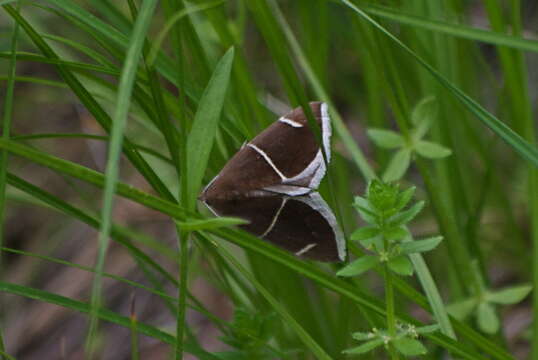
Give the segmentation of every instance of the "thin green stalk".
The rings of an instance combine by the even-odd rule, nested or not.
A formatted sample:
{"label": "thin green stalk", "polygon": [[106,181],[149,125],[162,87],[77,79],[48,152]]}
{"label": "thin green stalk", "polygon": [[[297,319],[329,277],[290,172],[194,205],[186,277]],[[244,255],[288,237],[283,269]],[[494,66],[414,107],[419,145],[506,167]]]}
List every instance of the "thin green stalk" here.
{"label": "thin green stalk", "polygon": [[188,285],[187,283],[188,279],[188,248],[190,233],[188,232],[181,231],[176,224],[176,231],[179,236],[178,243],[179,241],[179,276],[178,299],[176,328],[175,359],[179,360],[183,359],[184,345],[184,336],[186,324],[186,297]]}
{"label": "thin green stalk", "polygon": [[[385,262],[383,265],[383,270],[385,285],[385,292],[386,312],[387,330],[392,341],[396,336],[396,318],[395,314],[394,293],[394,289],[391,277],[392,275],[390,270]],[[398,355],[393,345],[389,343],[389,350],[392,360],[398,360]]]}
{"label": "thin green stalk", "polygon": [[93,343],[97,331],[98,321],[98,312],[101,305],[101,281],[112,223],[113,200],[119,174],[119,159],[122,149],[123,135],[126,124],[131,99],[131,95],[144,42],[145,35],[149,28],[153,14],[157,4],[157,0],[145,0],[142,4],[139,16],[136,21],[123,67],[118,90],[117,103],[113,119],[110,146],[108,153],[103,201],[103,209],[101,215],[101,224],[98,241],[98,253],[96,263],[96,273],[93,281],[89,330],[87,335],[86,348],[88,358],[92,359],[94,348]]}
{"label": "thin green stalk", "polygon": [[[17,62],[16,55],[19,33],[19,24],[14,22],[10,49],[11,55],[8,72],[8,79],[4,105],[4,112],[2,122],[2,140],[9,140],[11,131],[13,110],[14,89],[16,74],[16,66]],[[2,263],[3,256],[2,251],[5,235],[4,231],[5,225],[5,213],[6,208],[5,204],[6,194],[7,172],[8,162],[8,151],[4,149],[0,153],[0,279],[3,278]],[[2,360],[8,359],[6,355],[2,331],[2,322],[0,322],[0,356]],[[17,12],[20,8],[20,2],[17,2]],[[3,317],[3,313],[0,311],[0,321]],[[1,305],[2,299],[0,300]]]}

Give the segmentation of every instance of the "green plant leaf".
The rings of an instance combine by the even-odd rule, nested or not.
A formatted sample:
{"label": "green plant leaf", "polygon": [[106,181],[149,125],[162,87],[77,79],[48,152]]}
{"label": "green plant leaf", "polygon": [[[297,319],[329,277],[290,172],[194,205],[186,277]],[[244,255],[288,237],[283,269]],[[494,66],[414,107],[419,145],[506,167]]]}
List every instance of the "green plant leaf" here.
{"label": "green plant leaf", "polygon": [[436,248],[442,240],[444,238],[441,236],[437,236],[429,238],[423,240],[409,241],[405,242],[400,245],[402,254],[420,253],[430,251]]}
{"label": "green plant leaf", "polygon": [[500,324],[499,319],[496,314],[494,307],[490,304],[484,301],[478,305],[477,315],[478,325],[481,330],[489,334],[493,334],[497,332],[499,328]]}
{"label": "green plant leaf", "polygon": [[377,218],[375,214],[375,210],[373,209],[372,208],[368,200],[362,197],[356,195],[355,200],[353,205],[363,220],[370,224],[375,225],[377,221]]}
{"label": "green plant leaf", "polygon": [[464,320],[473,310],[477,306],[478,302],[476,298],[473,297],[471,298],[456,302],[447,306],[447,311],[458,320]]}
{"label": "green plant leaf", "polygon": [[394,154],[387,167],[382,177],[383,181],[388,182],[393,182],[398,180],[402,178],[406,172],[410,164],[411,156],[411,152],[408,148],[403,148],[398,151]]}
{"label": "green plant leaf", "polygon": [[486,301],[499,304],[515,304],[521,301],[530,293],[532,289],[532,285],[520,285],[492,292],[488,292],[486,295]]}
{"label": "green plant leaf", "polygon": [[343,351],[343,353],[348,354],[363,354],[368,352],[378,347],[384,343],[383,339],[376,339],[369,342],[363,344],[357,347],[349,349]]}
{"label": "green plant leaf", "polygon": [[369,128],[367,132],[368,137],[378,146],[382,148],[391,149],[398,148],[404,146],[405,142],[404,138],[399,134],[394,131],[385,129]]}
{"label": "green plant leaf", "polygon": [[356,332],[352,334],[352,338],[356,340],[362,341],[369,340],[375,337],[375,336],[376,335],[371,332]]}
{"label": "green plant leaf", "polygon": [[354,241],[358,241],[361,242],[376,237],[380,234],[380,230],[376,227],[370,226],[365,226],[356,230],[351,234],[350,239]]}
{"label": "green plant leaf", "polygon": [[438,324],[432,324],[434,325],[429,325],[416,328],[416,332],[419,334],[426,334],[434,332],[439,330],[440,329],[440,325]]}
{"label": "green plant leaf", "polygon": [[187,206],[188,209],[193,209],[195,205],[195,200],[198,195],[214,141],[225,97],[228,87],[234,55],[234,50],[232,46],[226,53],[218,63],[199,103],[193,124],[187,140],[187,147],[188,151],[187,156],[187,194],[189,200]]}
{"label": "green plant leaf", "polygon": [[395,206],[395,210],[398,211],[402,210],[409,202],[412,198],[415,192],[416,188],[417,187],[413,186],[399,193],[397,202],[396,202]]}
{"label": "green plant leaf", "polygon": [[385,238],[389,241],[401,240],[402,239],[409,235],[409,231],[404,227],[402,226],[398,226],[396,227],[392,227],[384,232],[383,234]]}
{"label": "green plant leaf", "polygon": [[217,218],[203,219],[189,219],[184,222],[176,221],[176,223],[180,228],[181,230],[190,232],[193,231],[199,231],[213,229],[217,228],[245,224],[249,222],[241,218],[223,217],[215,217]]}
{"label": "green plant leaf", "polygon": [[415,356],[422,355],[427,353],[427,349],[423,346],[421,342],[415,339],[412,339],[408,337],[404,337],[393,340],[392,342],[396,349],[402,354],[406,356]]}
{"label": "green plant leaf", "polygon": [[379,258],[376,256],[366,255],[357,259],[344,267],[337,272],[337,276],[346,276],[346,277],[359,275],[371,269],[379,263]]}
{"label": "green plant leaf", "polygon": [[431,159],[438,159],[446,157],[452,154],[451,150],[439,144],[427,141],[421,140],[415,144],[414,149],[416,153],[423,157]]}
{"label": "green plant leaf", "polygon": [[407,256],[397,256],[397,257],[390,259],[387,263],[388,267],[393,271],[398,274],[406,276],[410,276],[412,275],[414,270],[411,262],[408,258]]}
{"label": "green plant leaf", "polygon": [[422,99],[414,108],[411,114],[411,120],[415,127],[412,134],[414,141],[421,139],[427,132],[430,128],[433,121],[437,116],[438,110],[438,104],[434,96],[429,96]]}
{"label": "green plant leaf", "polygon": [[393,226],[400,226],[404,225],[408,223],[415,218],[418,213],[423,209],[424,205],[424,201],[419,201],[412,206],[408,209],[395,215],[388,220]]}

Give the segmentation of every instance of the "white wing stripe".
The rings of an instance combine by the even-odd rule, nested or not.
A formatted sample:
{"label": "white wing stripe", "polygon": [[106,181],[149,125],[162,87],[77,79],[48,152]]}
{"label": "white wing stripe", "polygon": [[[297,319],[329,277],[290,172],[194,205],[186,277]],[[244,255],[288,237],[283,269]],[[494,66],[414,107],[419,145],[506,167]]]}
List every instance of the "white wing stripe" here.
{"label": "white wing stripe", "polygon": [[246,145],[250,147],[260,154],[273,169],[280,177],[283,180],[287,179],[282,172],[279,171],[279,170],[266,153],[255,145],[249,143]]}

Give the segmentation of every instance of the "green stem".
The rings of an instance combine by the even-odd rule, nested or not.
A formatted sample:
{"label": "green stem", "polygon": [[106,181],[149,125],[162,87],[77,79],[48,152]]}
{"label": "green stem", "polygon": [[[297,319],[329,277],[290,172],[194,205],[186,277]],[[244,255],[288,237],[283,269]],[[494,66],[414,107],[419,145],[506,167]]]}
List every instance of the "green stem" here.
{"label": "green stem", "polygon": [[[18,41],[19,27],[18,21],[14,25],[10,48],[11,54],[8,72],[8,79],[5,97],[2,130],[2,139],[9,141],[11,129],[13,108],[14,90],[16,75],[16,63],[17,65],[16,53]],[[0,278],[2,278],[2,256],[1,249],[3,246],[5,236],[4,232],[5,212],[6,185],[7,179],[8,151],[4,149],[0,153]],[[4,343],[1,326],[0,329],[0,359],[6,360]],[[17,2],[17,12],[20,7],[20,2]],[[4,315],[0,312],[0,318]]]}
{"label": "green stem", "polygon": [[[386,311],[387,327],[390,338],[393,339],[396,337],[396,319],[395,314],[394,293],[394,289],[391,276],[392,275],[386,263],[386,261],[383,265],[384,278],[385,282],[385,293]],[[392,360],[398,360],[398,355],[392,344],[389,341],[389,350]]]}
{"label": "green stem", "polygon": [[188,265],[188,244],[190,233],[182,231],[176,226],[177,233],[179,234],[178,245],[180,254],[179,265],[179,277],[180,275],[178,291],[178,307],[176,327],[176,335],[175,358],[177,360],[183,359],[184,344],[183,340],[185,331],[185,325],[187,285]]}

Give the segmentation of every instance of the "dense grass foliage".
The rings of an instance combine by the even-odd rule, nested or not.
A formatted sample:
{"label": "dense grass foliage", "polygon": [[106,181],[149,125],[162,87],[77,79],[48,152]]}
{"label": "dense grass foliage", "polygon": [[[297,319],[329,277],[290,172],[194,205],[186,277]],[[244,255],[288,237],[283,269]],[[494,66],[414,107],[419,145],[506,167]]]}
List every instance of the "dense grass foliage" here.
{"label": "dense grass foliage", "polygon": [[[66,358],[199,359],[396,359],[417,356],[426,359],[538,359],[538,297],[531,292],[538,286],[538,149],[536,145],[536,85],[538,5],[533,1],[457,0],[422,1],[294,0],[56,0],[28,1],[0,0],[2,135],[0,139],[0,359]],[[237,228],[238,218],[215,218],[197,199],[200,191],[242,145],[290,109],[320,100],[329,104],[333,129],[333,157],[319,191],[334,211],[349,245],[346,264],[325,264],[300,259]]]}

